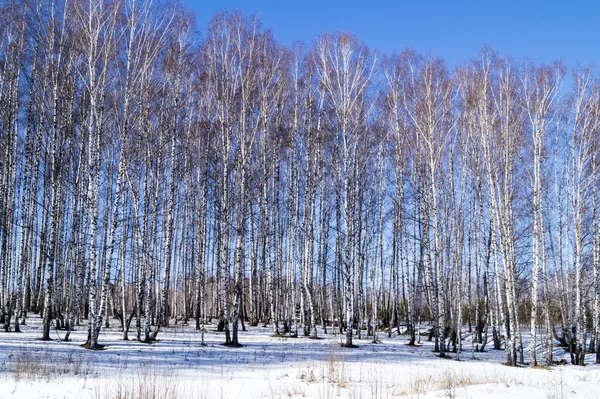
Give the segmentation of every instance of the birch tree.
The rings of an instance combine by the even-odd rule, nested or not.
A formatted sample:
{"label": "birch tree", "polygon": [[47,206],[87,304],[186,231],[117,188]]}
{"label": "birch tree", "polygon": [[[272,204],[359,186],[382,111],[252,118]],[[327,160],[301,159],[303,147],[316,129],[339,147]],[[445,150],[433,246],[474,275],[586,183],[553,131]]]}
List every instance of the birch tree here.
{"label": "birch tree", "polygon": [[320,37],[316,44],[316,64],[320,83],[325,87],[326,100],[334,115],[333,126],[336,146],[338,153],[335,162],[330,166],[336,170],[337,188],[340,193],[342,211],[341,228],[344,233],[344,242],[343,271],[345,288],[346,328],[346,338],[344,346],[353,348],[353,328],[355,311],[354,279],[357,265],[356,252],[357,218],[358,170],[361,166],[358,159],[359,143],[364,133],[364,124],[368,116],[370,106],[368,102],[369,87],[375,71],[375,59],[368,48],[352,36],[341,34]]}
{"label": "birch tree", "polygon": [[529,352],[530,352],[530,363],[532,367],[537,366],[537,356],[536,352],[537,338],[537,326],[539,279],[540,266],[545,260],[541,258],[542,248],[545,244],[543,221],[544,214],[542,198],[542,178],[543,158],[546,154],[545,146],[546,138],[546,133],[551,123],[551,108],[560,88],[560,84],[563,73],[559,64],[554,68],[549,67],[537,69],[533,68],[525,70],[522,80],[524,95],[524,105],[528,118],[532,144],[533,160],[531,175],[532,183],[533,221],[532,244],[531,319],[530,331],[531,337]]}

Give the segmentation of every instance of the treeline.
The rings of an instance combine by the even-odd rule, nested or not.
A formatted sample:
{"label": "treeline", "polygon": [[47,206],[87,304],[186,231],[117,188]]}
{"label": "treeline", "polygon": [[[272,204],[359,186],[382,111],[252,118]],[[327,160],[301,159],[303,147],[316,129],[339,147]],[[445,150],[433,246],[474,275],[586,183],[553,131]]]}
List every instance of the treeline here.
{"label": "treeline", "polygon": [[[13,0],[0,3],[0,221],[1,319],[5,331],[18,331],[32,312],[43,316],[43,339],[49,339],[53,327],[69,332],[77,325],[88,325],[87,348],[97,348],[101,329],[113,317],[119,319],[126,340],[130,330],[140,342],[154,341],[162,326],[191,321],[201,331],[206,323],[217,322],[227,345],[239,345],[238,331],[246,325],[271,324],[274,333],[313,336],[338,328],[350,348],[364,333],[374,341],[382,328],[408,334],[409,344],[415,344],[420,323],[433,325],[430,336],[441,356],[461,351],[461,331],[473,331],[475,350],[506,349],[508,363],[552,364],[553,337],[570,350],[572,363],[584,364],[586,352],[595,352],[600,336],[600,217],[598,139],[600,124],[600,87],[593,69],[574,70],[572,87],[562,87],[566,71],[561,64],[516,63],[488,49],[460,67],[448,71],[441,59],[408,51],[388,56],[378,54],[350,34],[322,34],[310,45],[281,46],[256,18],[232,11],[215,14],[201,38],[191,15],[177,4],[142,0]],[[530,329],[531,345],[523,347],[523,329]]]}

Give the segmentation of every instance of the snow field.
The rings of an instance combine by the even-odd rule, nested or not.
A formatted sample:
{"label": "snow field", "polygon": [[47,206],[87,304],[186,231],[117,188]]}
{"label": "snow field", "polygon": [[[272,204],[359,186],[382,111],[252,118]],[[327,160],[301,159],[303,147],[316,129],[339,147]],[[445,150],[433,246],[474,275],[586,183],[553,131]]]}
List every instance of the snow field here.
{"label": "snow field", "polygon": [[[200,343],[200,333],[187,325],[175,325],[165,329],[159,334],[159,341],[152,344],[121,340],[121,331],[115,320],[112,328],[103,329],[100,340],[107,348],[101,351],[90,351],[80,347],[86,336],[86,329],[83,325],[71,334],[72,342],[36,340],[41,334],[39,319],[32,318],[22,334],[0,333],[0,398],[89,398],[93,399],[246,398],[510,398],[600,398],[600,366],[591,364],[585,367],[567,365],[548,368],[507,367],[501,364],[505,359],[505,352],[492,350],[473,354],[470,350],[470,335],[466,334],[460,360],[438,358],[432,351],[432,344],[422,337],[420,346],[412,347],[406,345],[406,337],[379,332],[380,344],[372,344],[368,339],[358,340],[359,349],[340,348],[341,336],[319,332],[322,339],[271,337],[269,328],[256,327],[240,333],[243,348],[228,348],[221,345],[225,338],[211,325],[207,326],[204,347]],[[554,355],[559,358],[569,355],[558,347]],[[64,337],[64,331],[53,331],[53,338]]]}

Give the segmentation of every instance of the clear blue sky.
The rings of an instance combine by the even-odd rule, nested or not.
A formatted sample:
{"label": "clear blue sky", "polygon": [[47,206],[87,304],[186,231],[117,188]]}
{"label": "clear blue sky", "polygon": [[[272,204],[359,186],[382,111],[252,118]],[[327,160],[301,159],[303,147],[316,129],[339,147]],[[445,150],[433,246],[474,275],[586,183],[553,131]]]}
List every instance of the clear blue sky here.
{"label": "clear blue sky", "polygon": [[600,4],[590,0],[580,1],[501,0],[459,1],[455,0],[409,1],[402,0],[392,1],[312,1],[248,1],[234,0],[208,1],[181,0],[195,13],[201,32],[205,31],[207,23],[218,10],[240,10],[248,14],[259,13],[264,27],[271,29],[279,43],[290,44],[296,38],[309,45],[319,33],[340,31],[353,33],[370,46],[384,53],[399,52],[408,47],[442,56],[451,68],[474,57],[484,45],[492,45],[503,55],[511,55],[515,59],[521,61],[527,57],[536,62],[547,62],[560,58],[571,68],[579,65],[600,64]]}

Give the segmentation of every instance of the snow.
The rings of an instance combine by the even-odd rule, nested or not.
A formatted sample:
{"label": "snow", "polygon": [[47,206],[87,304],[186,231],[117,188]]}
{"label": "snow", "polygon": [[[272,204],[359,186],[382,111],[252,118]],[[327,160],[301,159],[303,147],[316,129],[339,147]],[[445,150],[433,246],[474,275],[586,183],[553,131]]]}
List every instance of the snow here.
{"label": "snow", "polygon": [[[465,337],[460,361],[438,358],[432,351],[432,344],[422,337],[420,347],[406,346],[407,337],[379,333],[381,343],[373,344],[367,339],[355,340],[360,348],[346,349],[339,346],[343,336],[319,333],[323,339],[272,337],[270,327],[250,327],[248,331],[239,333],[243,348],[228,348],[220,345],[224,340],[223,334],[216,332],[214,324],[206,327],[205,346],[201,345],[200,333],[187,325],[175,325],[160,331],[158,343],[146,344],[135,341],[122,341],[119,325],[102,330],[100,341],[107,349],[100,351],[90,351],[80,347],[87,335],[84,325],[71,334],[72,342],[53,341],[45,342],[36,339],[41,336],[40,320],[32,317],[21,333],[0,333],[0,398],[90,398],[97,399],[121,397],[152,398],[393,398],[397,397],[426,398],[600,398],[600,366],[593,364],[583,367],[569,365],[534,369],[523,367],[513,368],[502,365],[506,353],[492,349],[484,353],[470,353],[470,334]],[[556,348],[555,357],[565,359],[568,355],[562,348]],[[53,337],[64,336],[64,331],[53,331]],[[588,355],[588,362],[593,362],[592,355]]]}

